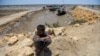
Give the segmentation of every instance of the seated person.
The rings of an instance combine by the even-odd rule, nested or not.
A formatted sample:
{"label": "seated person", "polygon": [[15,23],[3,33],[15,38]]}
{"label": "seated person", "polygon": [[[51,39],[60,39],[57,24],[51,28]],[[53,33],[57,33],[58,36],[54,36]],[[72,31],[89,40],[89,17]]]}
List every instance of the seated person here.
{"label": "seated person", "polygon": [[50,37],[45,31],[45,26],[43,25],[38,25],[37,28],[37,32],[36,30],[35,34],[34,38],[33,38],[36,49],[36,51],[41,50],[48,46],[51,42],[51,38]]}

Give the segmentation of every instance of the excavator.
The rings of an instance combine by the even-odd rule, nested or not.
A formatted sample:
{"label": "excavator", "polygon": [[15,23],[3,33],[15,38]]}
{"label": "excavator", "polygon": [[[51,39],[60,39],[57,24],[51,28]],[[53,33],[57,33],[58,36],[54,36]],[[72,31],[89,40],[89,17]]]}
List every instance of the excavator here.
{"label": "excavator", "polygon": [[65,7],[64,5],[48,5],[46,6],[49,10],[50,11],[57,11],[57,16],[65,15],[66,14]]}

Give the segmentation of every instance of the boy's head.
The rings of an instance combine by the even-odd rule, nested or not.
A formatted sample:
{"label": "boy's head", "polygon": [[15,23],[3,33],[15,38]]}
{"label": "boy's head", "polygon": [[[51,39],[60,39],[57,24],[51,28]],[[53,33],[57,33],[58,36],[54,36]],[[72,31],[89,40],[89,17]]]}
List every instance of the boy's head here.
{"label": "boy's head", "polygon": [[43,25],[38,25],[37,28],[37,34],[40,35],[44,33],[45,31],[45,26]]}

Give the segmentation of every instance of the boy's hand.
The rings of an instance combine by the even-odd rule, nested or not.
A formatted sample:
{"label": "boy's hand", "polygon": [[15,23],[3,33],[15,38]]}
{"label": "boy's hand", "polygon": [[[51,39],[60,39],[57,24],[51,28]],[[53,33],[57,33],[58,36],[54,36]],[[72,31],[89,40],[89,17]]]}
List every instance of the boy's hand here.
{"label": "boy's hand", "polygon": [[45,40],[49,39],[51,37],[48,36],[44,38],[46,39]]}
{"label": "boy's hand", "polygon": [[41,38],[38,36],[36,36],[36,38]]}

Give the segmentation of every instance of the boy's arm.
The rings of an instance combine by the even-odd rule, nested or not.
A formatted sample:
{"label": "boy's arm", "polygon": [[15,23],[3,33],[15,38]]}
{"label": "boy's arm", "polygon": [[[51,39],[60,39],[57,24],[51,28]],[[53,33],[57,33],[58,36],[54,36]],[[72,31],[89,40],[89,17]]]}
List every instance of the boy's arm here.
{"label": "boy's arm", "polygon": [[37,35],[35,35],[33,39],[35,42],[40,41],[44,41],[45,39],[46,38],[41,38]]}
{"label": "boy's arm", "polygon": [[43,38],[46,40],[52,39],[51,38],[48,32],[45,32],[45,33],[47,36]]}
{"label": "boy's arm", "polygon": [[48,34],[44,39],[46,40],[51,39],[51,38]]}

